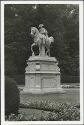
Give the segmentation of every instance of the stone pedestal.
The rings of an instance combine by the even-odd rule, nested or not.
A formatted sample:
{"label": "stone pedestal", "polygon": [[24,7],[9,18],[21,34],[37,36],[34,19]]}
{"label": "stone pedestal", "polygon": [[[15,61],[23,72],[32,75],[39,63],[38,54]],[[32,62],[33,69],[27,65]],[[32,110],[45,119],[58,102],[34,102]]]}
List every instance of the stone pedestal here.
{"label": "stone pedestal", "polygon": [[28,60],[27,65],[28,63],[28,65],[25,70],[26,70],[25,75],[25,86],[23,90],[23,93],[31,93],[42,94],[52,92],[50,93],[55,93],[62,92],[62,89],[60,85],[60,70],[58,66],[56,65],[58,65],[57,61],[54,57],[42,56],[31,56]]}

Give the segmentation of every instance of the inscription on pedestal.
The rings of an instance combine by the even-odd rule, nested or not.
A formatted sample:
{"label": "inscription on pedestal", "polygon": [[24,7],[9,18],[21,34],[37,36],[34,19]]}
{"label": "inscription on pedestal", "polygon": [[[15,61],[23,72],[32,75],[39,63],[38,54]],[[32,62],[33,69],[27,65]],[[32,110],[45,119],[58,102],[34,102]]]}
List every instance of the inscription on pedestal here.
{"label": "inscription on pedestal", "polygon": [[48,78],[50,77],[46,78],[43,78],[42,81],[42,87],[45,88],[52,88],[56,87],[56,80],[55,82],[54,78]]}

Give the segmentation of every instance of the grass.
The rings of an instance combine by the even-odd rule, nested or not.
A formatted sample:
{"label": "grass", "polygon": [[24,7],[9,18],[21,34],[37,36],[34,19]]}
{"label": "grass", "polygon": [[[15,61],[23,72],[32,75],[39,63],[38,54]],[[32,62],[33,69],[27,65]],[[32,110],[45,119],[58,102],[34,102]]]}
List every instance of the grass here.
{"label": "grass", "polygon": [[41,118],[42,113],[45,113],[45,115],[49,112],[45,111],[44,111],[36,109],[30,109],[20,108],[19,112],[23,115],[25,115],[25,119],[30,119],[30,118],[35,116],[39,122],[40,116]]}
{"label": "grass", "polygon": [[69,89],[64,89],[65,91],[65,93],[55,94],[56,93],[50,94],[39,95],[33,94],[35,95],[31,94],[21,94],[20,97],[21,102],[25,102],[29,100],[30,102],[30,100],[33,101],[37,101],[35,100],[39,101],[37,100],[42,101],[40,100],[44,101],[57,102],[63,102],[61,103],[66,102],[75,104],[80,103],[80,95],[79,88],[71,88]]}
{"label": "grass", "polygon": [[[79,88],[72,88],[68,89],[64,89],[65,91],[65,93],[55,94],[56,93],[50,94],[39,95],[33,94],[35,95],[31,94],[21,94],[20,96],[20,100],[21,102],[25,102],[32,101],[30,102],[39,101],[49,101],[53,103],[53,102],[56,103],[69,103],[76,104],[80,103],[80,92]],[[19,112],[24,115],[26,119],[30,119],[30,118],[35,116],[37,118],[38,122],[40,118],[43,113],[43,111],[46,116],[48,112],[49,111],[45,111],[36,109],[29,109],[21,108],[20,107]]]}
{"label": "grass", "polygon": [[[49,94],[51,93],[42,95],[30,94],[21,94],[20,97],[20,102],[23,106],[19,108],[19,112],[18,116],[16,116],[12,114],[10,115],[8,119],[5,120],[12,121],[79,121],[80,119],[80,107],[79,88],[73,88],[68,89],[63,89],[67,92],[63,93],[55,94],[55,93],[53,94]],[[25,107],[26,106],[28,107]]]}

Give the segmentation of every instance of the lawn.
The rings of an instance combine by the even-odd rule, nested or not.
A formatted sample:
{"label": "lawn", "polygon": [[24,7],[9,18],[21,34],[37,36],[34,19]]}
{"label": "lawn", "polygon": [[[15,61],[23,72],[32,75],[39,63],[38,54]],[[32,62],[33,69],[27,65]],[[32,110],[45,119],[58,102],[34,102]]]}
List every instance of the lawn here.
{"label": "lawn", "polygon": [[63,102],[61,103],[66,102],[67,102],[71,103],[76,104],[80,102],[80,93],[79,88],[71,88],[67,89],[64,89],[65,93],[58,93],[60,94],[56,93],[52,93],[41,95],[33,94],[35,95],[31,94],[21,94],[20,96],[20,100],[21,102],[25,102],[29,100],[34,101],[38,100],[41,101],[41,100],[45,101],[46,99],[46,101],[55,102]]}
{"label": "lawn", "polygon": [[[30,94],[21,94],[20,97],[20,102],[23,102],[21,103],[26,102],[27,102],[31,100],[31,102],[36,101],[48,101],[56,103],[58,102],[59,103],[65,103],[65,102],[74,104],[78,104],[80,101],[80,93],[79,88],[71,88],[67,89],[64,89],[65,93],[61,93],[57,94],[56,93],[50,94],[38,95],[34,94],[36,95]],[[34,117],[38,119],[38,121],[42,114],[43,116],[43,114],[47,115],[48,111],[46,111],[35,109],[31,109],[27,108],[29,109],[21,108],[20,107],[19,112],[24,115],[26,119],[31,119],[29,118]]]}
{"label": "lawn", "polygon": [[30,118],[35,117],[39,122],[39,120],[42,115],[43,114],[47,115],[48,111],[44,111],[36,109],[30,109],[20,108],[19,112],[25,116],[25,119],[32,119]]}

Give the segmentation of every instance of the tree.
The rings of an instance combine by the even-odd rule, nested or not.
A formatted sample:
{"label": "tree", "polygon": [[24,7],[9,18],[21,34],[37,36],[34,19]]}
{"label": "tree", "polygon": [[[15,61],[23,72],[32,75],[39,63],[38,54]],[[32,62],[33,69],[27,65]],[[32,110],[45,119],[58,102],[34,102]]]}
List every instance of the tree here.
{"label": "tree", "polygon": [[31,38],[30,31],[31,26],[37,26],[37,28],[40,23],[43,23],[45,27],[48,31],[48,35],[51,36],[53,36],[55,40],[54,44],[51,45],[51,56],[52,56],[56,57],[59,62],[59,66],[61,70],[61,74],[64,75],[79,75],[79,6],[77,5],[68,5],[64,4],[64,5],[47,4],[43,5],[38,4],[34,5],[25,5],[12,4],[8,5],[5,5],[5,51],[6,58],[5,61],[7,63],[5,63],[7,71],[6,73],[11,75],[11,68],[16,70],[12,70],[13,72],[13,74],[24,74],[26,65],[26,60],[30,57],[31,53],[31,44],[33,43],[33,39]]}

